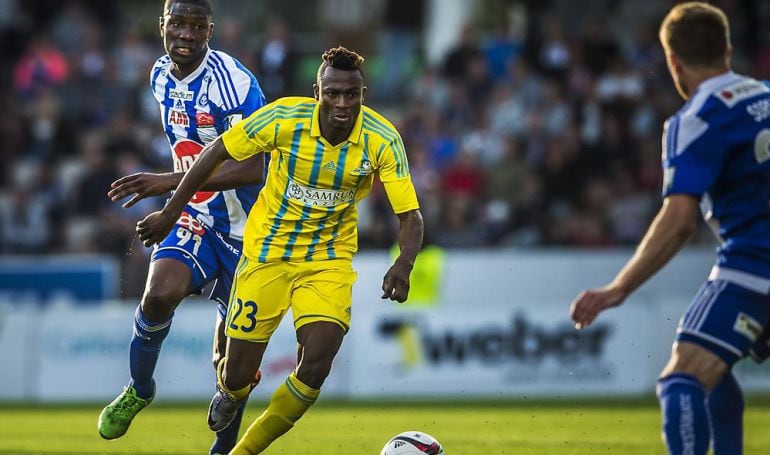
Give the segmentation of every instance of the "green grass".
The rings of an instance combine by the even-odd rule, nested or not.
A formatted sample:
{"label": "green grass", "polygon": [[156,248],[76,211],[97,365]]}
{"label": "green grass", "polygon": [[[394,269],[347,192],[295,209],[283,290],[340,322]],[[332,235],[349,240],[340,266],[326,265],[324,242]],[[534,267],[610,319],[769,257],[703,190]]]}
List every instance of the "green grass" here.
{"label": "green grass", "polygon": [[[429,404],[421,402],[407,407],[404,403],[362,403],[356,404],[321,402],[306,415],[293,430],[273,444],[266,454],[360,455],[367,454],[378,455],[381,447],[391,436],[408,429],[420,429],[437,437],[450,455],[500,454],[664,454],[659,435],[659,413],[655,400],[638,400],[546,401],[480,402]],[[213,436],[205,424],[206,403],[178,405],[156,404],[144,411],[136,420],[126,436],[116,441],[103,441],[96,432],[96,420],[101,406],[38,406],[0,405],[0,454],[206,454]],[[770,453],[770,433],[766,430],[770,415],[770,401],[748,399],[749,407],[745,417],[746,453]],[[246,422],[255,419],[263,404],[253,402],[247,410]]]}

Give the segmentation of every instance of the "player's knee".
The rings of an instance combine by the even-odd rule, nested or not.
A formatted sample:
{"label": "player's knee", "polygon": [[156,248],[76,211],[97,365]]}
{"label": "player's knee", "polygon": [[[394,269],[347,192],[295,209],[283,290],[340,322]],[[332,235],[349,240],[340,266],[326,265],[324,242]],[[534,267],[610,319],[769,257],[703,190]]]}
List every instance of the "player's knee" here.
{"label": "player's knee", "polygon": [[162,291],[157,291],[150,288],[145,294],[141,302],[142,312],[147,319],[153,322],[165,320],[169,318],[173,313],[176,307],[183,297],[180,297],[178,293]]}
{"label": "player's knee", "polygon": [[231,390],[238,390],[254,382],[254,380],[257,370],[253,368],[253,366],[245,364],[240,364],[233,362],[228,357],[221,374],[222,381],[227,388]]}
{"label": "player's knee", "polygon": [[677,343],[673,348],[671,358],[661,373],[661,378],[674,374],[685,374],[694,378],[704,387],[710,391],[720,380],[727,370],[727,364],[717,355],[700,346],[690,343]]}
{"label": "player's knee", "polygon": [[303,358],[297,369],[296,375],[298,379],[308,386],[314,388],[320,388],[330,372],[333,359],[333,356],[322,355],[314,358],[303,357]]}

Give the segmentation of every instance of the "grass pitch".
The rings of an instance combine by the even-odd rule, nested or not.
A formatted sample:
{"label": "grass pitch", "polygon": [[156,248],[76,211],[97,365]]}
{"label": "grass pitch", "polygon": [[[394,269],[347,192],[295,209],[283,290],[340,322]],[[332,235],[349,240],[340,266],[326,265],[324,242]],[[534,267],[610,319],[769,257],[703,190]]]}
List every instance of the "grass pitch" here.
{"label": "grass pitch", "polygon": [[[427,404],[335,403],[322,401],[312,408],[296,427],[269,448],[265,454],[362,455],[367,454],[378,455],[382,446],[392,436],[408,429],[417,429],[430,433],[441,441],[449,455],[509,454],[664,454],[659,435],[660,419],[656,401],[649,399],[617,401],[603,399],[583,402],[541,401],[488,402]],[[98,436],[95,423],[102,406],[38,406],[0,405],[0,454],[26,455],[30,454],[207,454],[213,436],[205,424],[206,403],[172,405],[155,404],[141,413],[125,436],[116,441],[105,441]],[[766,430],[770,415],[770,399],[752,401],[749,397],[745,423],[745,453],[770,453],[770,434]],[[264,403],[250,403],[244,422],[251,422],[261,411]]]}

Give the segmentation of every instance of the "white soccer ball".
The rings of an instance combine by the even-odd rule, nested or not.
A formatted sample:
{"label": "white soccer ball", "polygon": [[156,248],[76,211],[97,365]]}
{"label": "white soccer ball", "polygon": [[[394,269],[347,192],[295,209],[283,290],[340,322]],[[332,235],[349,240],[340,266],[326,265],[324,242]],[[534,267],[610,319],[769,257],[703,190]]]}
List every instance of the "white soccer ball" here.
{"label": "white soccer ball", "polygon": [[379,455],[421,455],[425,454],[432,455],[444,455],[445,453],[441,444],[433,437],[423,432],[415,431],[406,431],[395,436],[386,443]]}

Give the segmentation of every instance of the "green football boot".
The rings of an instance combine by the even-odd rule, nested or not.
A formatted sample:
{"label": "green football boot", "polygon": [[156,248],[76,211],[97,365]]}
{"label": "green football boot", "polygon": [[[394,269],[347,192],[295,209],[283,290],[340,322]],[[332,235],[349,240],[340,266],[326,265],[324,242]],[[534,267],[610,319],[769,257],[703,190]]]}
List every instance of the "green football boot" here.
{"label": "green football boot", "polygon": [[124,435],[127,431],[134,417],[144,408],[152,402],[155,394],[154,385],[153,383],[153,395],[148,399],[142,399],[136,395],[136,389],[132,386],[126,386],[120,395],[103,409],[98,420],[98,430],[101,437],[110,440],[118,438]]}

